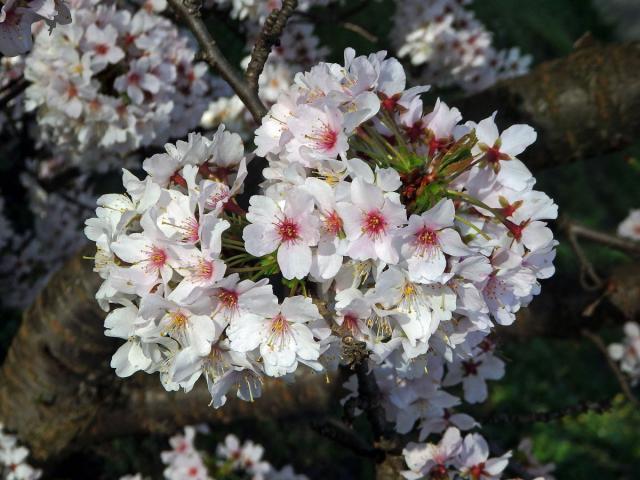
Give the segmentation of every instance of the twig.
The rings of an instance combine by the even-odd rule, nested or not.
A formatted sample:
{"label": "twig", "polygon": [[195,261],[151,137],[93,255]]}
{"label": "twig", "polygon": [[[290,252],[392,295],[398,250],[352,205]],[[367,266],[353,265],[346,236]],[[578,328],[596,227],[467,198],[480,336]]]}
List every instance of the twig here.
{"label": "twig", "polygon": [[176,13],[189,28],[196,38],[202,50],[204,59],[213,68],[218,71],[220,75],[231,87],[247,108],[258,124],[267,111],[257,94],[257,90],[251,88],[229,62],[217,45],[200,16],[201,0],[167,0]]}
{"label": "twig", "polygon": [[559,220],[558,224],[565,233],[574,252],[579,261],[581,269],[581,285],[587,290],[592,291],[602,288],[604,283],[595,270],[584,251],[580,245],[578,239],[581,238],[610,247],[625,251],[633,255],[640,255],[640,243],[603,232],[578,224],[565,217]]}
{"label": "twig", "polygon": [[588,412],[604,413],[612,408],[613,398],[599,401],[586,401],[561,409],[553,411],[532,412],[522,413],[498,413],[493,415],[482,423],[489,424],[514,423],[524,424],[533,423],[546,423],[554,421],[570,416],[576,416]]}
{"label": "twig", "polygon": [[351,450],[358,455],[380,461],[384,460],[385,452],[373,447],[360,437],[351,429],[344,424],[334,419],[329,418],[325,420],[313,422],[311,424],[312,428],[320,434]]}
{"label": "twig", "polygon": [[298,0],[283,0],[282,7],[278,10],[273,10],[268,16],[256,41],[251,54],[251,58],[245,74],[250,89],[257,95],[258,89],[258,79],[263,70],[272,48],[279,40],[290,16],[292,15],[298,4]]}
{"label": "twig", "polygon": [[579,243],[577,234],[573,228],[573,224],[567,221],[563,226],[572,249],[574,252],[580,264],[580,283],[583,288],[588,291],[592,291],[600,289],[603,285],[603,281],[597,273],[591,262]]}
{"label": "twig", "polygon": [[607,347],[601,337],[590,331],[585,329],[580,333],[588,339],[601,351],[605,358],[609,367],[615,376],[623,393],[632,404],[637,407],[640,404],[637,398],[633,393],[624,375],[620,370],[614,360],[609,355]]}
{"label": "twig", "polygon": [[634,255],[640,255],[640,242],[629,240],[581,225],[566,219],[562,219],[561,222],[565,230],[570,232],[577,237],[584,238],[593,242],[597,243],[617,249],[622,250]]}
{"label": "twig", "polygon": [[359,35],[368,41],[375,44],[378,43],[379,39],[377,36],[371,33],[367,30],[361,26],[350,22],[340,22],[339,24],[345,29],[353,32]]}

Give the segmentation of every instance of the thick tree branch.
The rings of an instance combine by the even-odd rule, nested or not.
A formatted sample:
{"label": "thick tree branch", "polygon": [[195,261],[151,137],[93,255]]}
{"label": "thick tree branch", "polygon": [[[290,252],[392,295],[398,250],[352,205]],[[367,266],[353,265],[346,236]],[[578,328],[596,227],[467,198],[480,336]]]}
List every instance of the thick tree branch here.
{"label": "thick tree branch", "polygon": [[342,383],[334,378],[328,386],[324,375],[303,375],[292,386],[277,380],[265,380],[263,397],[252,403],[230,398],[224,407],[216,410],[209,406],[210,396],[203,384],[189,394],[164,392],[156,375],[140,374],[131,379],[119,379],[109,366],[110,358],[120,343],[103,335],[104,313],[98,308],[94,298],[100,279],[91,271],[92,263],[78,255],[56,274],[25,315],[0,371],[0,417],[8,429],[18,431],[21,439],[30,445],[35,458],[42,461],[61,456],[70,451],[95,442],[126,434],[155,432],[170,433],[185,425],[200,422],[225,423],[244,418],[275,418],[315,414],[327,411],[335,389]]}
{"label": "thick tree branch", "polygon": [[543,63],[527,75],[500,82],[491,88],[455,103],[467,118],[479,120],[498,110],[497,122],[503,126],[518,123],[528,123],[535,127],[538,133],[538,141],[522,155],[522,159],[533,169],[555,166],[586,158],[619,150],[637,140],[640,124],[640,42],[586,47],[575,50],[567,57]]}
{"label": "thick tree branch", "polygon": [[253,90],[229,62],[219,48],[200,16],[202,1],[194,0],[167,0],[176,13],[193,33],[201,47],[204,58],[210,66],[218,72],[223,79],[227,82],[249,110],[256,123],[260,123],[261,119],[266,113],[266,109],[257,94],[257,90]]}

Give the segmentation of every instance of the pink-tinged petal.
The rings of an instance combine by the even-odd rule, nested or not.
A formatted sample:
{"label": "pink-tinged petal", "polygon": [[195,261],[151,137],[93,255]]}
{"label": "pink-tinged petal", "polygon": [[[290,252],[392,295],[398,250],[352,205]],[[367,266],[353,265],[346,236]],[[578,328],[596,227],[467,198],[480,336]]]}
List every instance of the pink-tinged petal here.
{"label": "pink-tinged petal", "polygon": [[407,222],[406,211],[405,207],[401,204],[392,201],[387,199],[381,211],[382,211],[384,218],[389,226],[401,226]]}
{"label": "pink-tinged petal", "polygon": [[348,251],[348,255],[357,260],[366,260],[376,258],[377,255],[374,241],[367,236],[364,235],[360,237],[355,239],[349,246]]}
{"label": "pink-tinged petal", "polygon": [[343,261],[343,255],[337,253],[334,244],[329,242],[321,242],[318,247],[314,256],[312,269],[311,270],[314,275],[324,280],[327,280],[335,277],[341,268]]}
{"label": "pink-tinged petal", "polygon": [[490,459],[486,462],[484,470],[491,475],[497,476],[503,472],[507,467],[511,456],[511,452],[506,452],[508,453],[498,458]]}
{"label": "pink-tinged petal", "polygon": [[452,199],[442,199],[432,208],[421,215],[421,218],[424,225],[434,230],[439,230],[446,227],[450,227],[454,224],[455,208]]}
{"label": "pink-tinged petal", "polygon": [[503,361],[497,357],[489,354],[490,355],[485,356],[482,362],[478,368],[478,372],[486,379],[495,380],[499,380],[504,376],[505,372],[505,365]]}
{"label": "pink-tinged petal", "polygon": [[305,245],[293,242],[289,242],[281,244],[277,254],[277,258],[280,269],[283,275],[287,279],[291,279],[296,278],[301,279],[308,275],[311,265],[312,260],[311,249]]}
{"label": "pink-tinged petal", "polygon": [[362,212],[354,205],[350,203],[341,202],[336,205],[336,209],[343,222],[343,227],[346,234],[349,239],[354,239],[360,237],[362,234]]}
{"label": "pink-tinged petal", "polygon": [[20,55],[26,53],[31,49],[32,45],[31,25],[35,19],[31,13],[17,12],[12,7],[14,2],[10,1],[4,5],[0,11],[0,53],[9,57]]}
{"label": "pink-tinged petal", "polygon": [[482,378],[477,375],[471,375],[464,378],[463,383],[464,398],[469,403],[480,403],[485,401],[488,395],[487,385],[483,378]]}
{"label": "pink-tinged petal", "polygon": [[249,211],[246,216],[247,220],[252,223],[260,223],[269,225],[273,223],[275,218],[282,213],[276,203],[269,197],[261,195],[255,195],[250,198],[250,206]]}
{"label": "pink-tinged petal", "polygon": [[553,241],[553,232],[548,228],[544,222],[534,221],[529,224],[522,232],[522,242],[529,250],[534,251],[546,247],[549,243]]}
{"label": "pink-tinged petal", "polygon": [[198,371],[202,362],[202,356],[198,354],[194,348],[187,347],[178,352],[173,363],[173,373],[172,380],[179,383],[187,381],[193,376],[194,372]]}
{"label": "pink-tinged petal", "polygon": [[430,283],[437,280],[443,274],[446,267],[446,260],[442,250],[436,247],[432,249],[424,255],[411,257],[408,261],[409,271],[409,278],[412,282],[425,283]]}
{"label": "pink-tinged petal", "polygon": [[399,260],[399,253],[394,244],[392,235],[388,235],[376,240],[374,245],[376,256],[381,260],[388,264],[397,264]]}
{"label": "pink-tinged petal", "polygon": [[289,322],[300,322],[304,323],[322,319],[322,317],[319,313],[317,306],[312,302],[310,298],[301,296],[297,296],[295,297],[288,297],[284,299],[281,309],[282,314]]}
{"label": "pink-tinged petal", "polygon": [[310,361],[318,359],[320,354],[319,343],[314,340],[311,330],[306,325],[295,323],[290,325],[290,332],[296,343],[296,351],[297,355],[300,359]]}
{"label": "pink-tinged petal", "polygon": [[537,138],[537,133],[531,126],[523,124],[517,124],[508,128],[502,133],[500,151],[514,157],[523,152],[527,147],[535,142]]}
{"label": "pink-tinged petal", "polygon": [[230,340],[230,345],[232,349],[241,352],[249,352],[257,348],[263,339],[261,334],[265,327],[264,327],[266,320],[261,316],[255,314],[245,313],[238,318],[231,322],[226,332]]}
{"label": "pink-tinged petal", "polygon": [[494,112],[492,116],[482,120],[477,124],[476,129],[476,135],[480,143],[484,143],[491,148],[499,137],[499,132],[494,120],[496,113]]}
{"label": "pink-tinged petal", "polygon": [[138,104],[138,105],[142,103],[144,99],[144,95],[141,89],[138,87],[134,85],[128,85],[127,88],[127,94],[132,101],[136,104]]}
{"label": "pink-tinged petal", "polygon": [[383,194],[381,190],[376,186],[368,183],[357,177],[351,184],[351,199],[356,206],[363,210],[368,211],[382,208],[385,202]]}
{"label": "pink-tinged petal", "polygon": [[397,322],[407,337],[412,346],[416,345],[417,340],[425,338],[428,333],[428,324],[431,319],[421,318],[413,318],[403,314],[399,314],[393,317]]}
{"label": "pink-tinged petal", "polygon": [[457,231],[453,229],[447,228],[438,233],[438,238],[441,249],[446,253],[453,256],[457,256],[461,257],[470,255],[474,253],[470,248],[465,245]]}
{"label": "pink-tinged petal", "polygon": [[154,94],[158,92],[160,89],[161,84],[159,79],[155,75],[149,74],[145,74],[142,78],[140,82],[140,86],[147,91]]}
{"label": "pink-tinged petal", "polygon": [[142,236],[133,236],[136,234],[126,237],[122,237],[112,243],[111,248],[118,258],[129,264],[133,264],[146,259],[149,255],[148,250],[152,247],[148,239]]}
{"label": "pink-tinged petal", "polygon": [[255,223],[247,226],[243,231],[243,239],[245,243],[245,248],[247,252],[254,256],[259,257],[266,255],[275,251],[280,243],[280,239],[275,230],[272,226]]}
{"label": "pink-tinged petal", "polygon": [[469,430],[477,425],[477,423],[470,415],[461,413],[458,413],[451,415],[450,420],[451,423],[461,430]]}
{"label": "pink-tinged petal", "polygon": [[527,167],[518,158],[506,161],[500,161],[500,170],[497,177],[498,181],[503,185],[517,191],[521,191],[528,187],[533,180],[533,176]]}

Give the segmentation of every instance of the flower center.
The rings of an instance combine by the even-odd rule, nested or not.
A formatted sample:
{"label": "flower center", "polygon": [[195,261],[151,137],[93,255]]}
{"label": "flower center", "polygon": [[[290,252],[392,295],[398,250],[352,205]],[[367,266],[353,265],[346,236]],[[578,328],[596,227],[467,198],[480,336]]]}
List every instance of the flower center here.
{"label": "flower center", "polygon": [[482,474],[483,476],[485,464],[483,463],[479,463],[481,464],[474,465],[469,471],[470,474],[472,479],[475,480],[481,479],[480,478]]}
{"label": "flower center", "polygon": [[290,242],[299,239],[299,228],[297,223],[290,219],[286,218],[280,222],[276,225],[278,234],[282,242]]}
{"label": "flower center", "polygon": [[148,256],[149,268],[153,270],[158,270],[164,266],[167,260],[167,255],[165,251],[161,248],[157,246],[153,246],[150,251]]}
{"label": "flower center", "polygon": [[343,327],[352,334],[356,333],[359,329],[358,324],[358,318],[354,315],[349,313],[349,314],[344,315],[343,322]]}
{"label": "flower center", "polygon": [[183,235],[183,241],[192,243],[196,243],[199,239],[199,226],[198,222],[194,217],[190,217],[183,222],[182,228],[185,233]]}
{"label": "flower center", "polygon": [[285,317],[281,314],[279,314],[271,320],[271,324],[270,333],[267,344],[271,348],[276,348],[280,350],[284,347],[288,337],[287,333],[289,330],[289,324]]}
{"label": "flower center", "polygon": [[166,328],[162,333],[163,335],[180,336],[184,332],[188,324],[188,318],[186,314],[179,310],[177,311],[169,312],[169,322]]}
{"label": "flower center", "polygon": [[105,55],[107,54],[109,50],[109,46],[105,44],[97,44],[94,48],[95,52],[99,55]]}
{"label": "flower center", "polygon": [[339,235],[343,227],[343,223],[341,219],[335,210],[327,216],[323,219],[324,228],[326,232],[334,236]]}
{"label": "flower center", "polygon": [[424,227],[415,234],[417,245],[421,251],[425,251],[429,250],[439,245],[438,237],[436,232],[426,227]]}
{"label": "flower center", "polygon": [[476,375],[478,374],[478,368],[481,364],[483,362],[475,362],[472,360],[468,360],[470,361],[463,361],[462,364],[463,369],[465,374],[465,376]]}
{"label": "flower center", "polygon": [[429,473],[431,479],[436,480],[442,480],[447,479],[449,478],[447,468],[442,464],[438,464],[431,469]]}
{"label": "flower center", "polygon": [[363,223],[363,232],[372,237],[377,237],[385,233],[387,226],[387,222],[380,211],[376,210],[366,213]]}
{"label": "flower center", "polygon": [[214,268],[213,262],[204,259],[200,259],[195,269],[194,276],[198,279],[204,281],[209,280],[213,276]]}
{"label": "flower center", "polygon": [[233,310],[237,307],[238,301],[238,294],[234,291],[225,289],[221,289],[217,296],[220,302],[225,308],[229,310]]}
{"label": "flower center", "polygon": [[314,135],[310,137],[314,142],[317,147],[321,150],[325,151],[329,151],[333,149],[337,143],[338,137],[338,132],[334,130],[324,123],[321,128],[314,131]]}
{"label": "flower center", "polygon": [[128,80],[129,84],[134,85],[138,85],[141,79],[139,74],[135,72],[133,72],[128,75]]}

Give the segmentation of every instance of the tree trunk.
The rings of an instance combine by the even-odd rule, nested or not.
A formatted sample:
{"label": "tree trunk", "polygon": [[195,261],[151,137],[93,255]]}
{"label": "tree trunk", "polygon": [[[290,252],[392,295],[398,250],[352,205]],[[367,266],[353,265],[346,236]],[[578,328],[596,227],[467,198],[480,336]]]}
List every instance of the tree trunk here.
{"label": "tree trunk", "polygon": [[157,376],[140,373],[129,379],[119,379],[108,364],[120,341],[104,336],[103,329],[104,312],[98,308],[93,296],[99,285],[99,277],[91,271],[92,263],[78,254],[58,272],[24,315],[23,321],[0,370],[0,417],[8,429],[17,431],[21,440],[29,445],[36,460],[47,461],[94,442],[132,433],[173,433],[182,426],[200,422],[225,423],[244,418],[282,418],[328,411],[330,400],[339,398],[334,392],[342,384],[338,378],[314,374],[303,375],[290,387],[280,380],[267,379],[263,386],[263,397],[252,403],[230,398],[225,406],[216,410],[209,406],[210,396],[202,380],[190,394],[167,392],[163,389]]}

